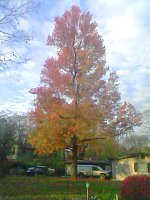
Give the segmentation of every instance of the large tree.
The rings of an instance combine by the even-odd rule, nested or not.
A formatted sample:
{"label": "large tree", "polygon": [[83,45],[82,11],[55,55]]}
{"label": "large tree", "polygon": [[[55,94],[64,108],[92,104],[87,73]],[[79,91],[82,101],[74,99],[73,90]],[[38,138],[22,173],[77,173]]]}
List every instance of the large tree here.
{"label": "large tree", "polygon": [[109,68],[105,66],[105,49],[101,35],[100,36],[97,30],[97,24],[92,21],[92,15],[88,12],[82,12],[78,6],[72,6],[71,10],[64,13],[63,16],[55,18],[55,26],[52,35],[48,37],[47,45],[57,47],[57,58],[52,57],[47,59],[41,73],[41,84],[36,88],[30,90],[35,96],[35,108],[31,114],[32,118],[36,124],[34,131],[28,139],[35,149],[36,153],[41,154],[47,154],[62,149],[69,148],[72,152],[72,177],[77,177],[77,153],[79,148],[90,141],[107,137],[110,135],[113,137],[123,134],[134,126],[140,124],[140,115],[131,104],[125,102],[123,103],[120,102],[120,95],[118,91],[118,78],[115,72],[109,72]]}

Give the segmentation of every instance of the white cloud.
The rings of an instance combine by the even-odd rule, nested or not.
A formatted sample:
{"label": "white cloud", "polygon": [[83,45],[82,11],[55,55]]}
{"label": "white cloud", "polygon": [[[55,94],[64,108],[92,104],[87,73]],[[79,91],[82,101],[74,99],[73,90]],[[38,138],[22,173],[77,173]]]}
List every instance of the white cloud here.
{"label": "white cloud", "polygon": [[27,31],[29,31],[30,25],[29,21],[23,18],[22,17],[19,21],[19,26],[20,30]]}
{"label": "white cloud", "polygon": [[117,69],[117,73],[119,76],[124,75],[128,75],[129,74],[129,70],[125,69],[121,70],[122,69],[118,70]]}
{"label": "white cloud", "polygon": [[150,2],[146,0],[133,1],[123,0],[104,0],[106,1],[99,0],[94,4],[92,0],[88,0],[89,6],[90,4],[90,9],[99,25],[99,28],[103,34],[104,42],[106,49],[106,53],[107,65],[111,66],[111,68],[116,70],[120,78],[120,90],[122,94],[123,100],[126,100],[134,104],[137,108],[142,110],[149,107],[150,109],[150,105],[148,102],[149,99],[148,98],[150,91],[149,84],[150,86],[150,53],[149,49],[150,43],[150,26],[149,24],[150,16],[149,12]]}
{"label": "white cloud", "polygon": [[31,108],[31,107],[29,103],[30,102],[23,102],[19,103],[15,102],[7,102],[4,104],[0,104],[0,111],[4,111],[8,110],[18,113],[27,113]]}
{"label": "white cloud", "polygon": [[139,73],[149,75],[149,79],[150,77],[150,67],[142,67],[139,69]]}
{"label": "white cloud", "polygon": [[[52,31],[54,27],[53,21],[55,16],[60,16],[74,4],[79,5],[84,10],[89,10],[93,15],[95,21],[99,24],[98,28],[104,39],[104,43],[106,47],[107,65],[116,70],[120,78],[120,90],[122,94],[123,100],[126,100],[134,104],[140,110],[150,107],[149,102],[148,104],[150,90],[148,85],[150,85],[150,53],[149,49],[150,45],[150,26],[149,24],[150,16],[149,12],[150,2],[146,0],[104,0],[98,0],[95,2],[91,0],[82,1],[78,0],[65,0],[57,1],[52,4],[51,2],[45,0],[41,0],[41,6],[38,12],[31,15],[25,19],[21,19],[20,23],[20,27],[27,31],[32,31],[34,36],[32,41],[30,43],[27,54],[32,59],[18,68],[14,68],[10,73],[0,74],[0,89],[2,94],[0,98],[0,111],[6,107],[18,110],[26,107],[28,109],[32,100],[32,96],[27,92],[32,88],[38,86],[40,79],[40,71],[47,57],[56,56],[56,49],[46,45],[47,37]],[[26,49],[20,45],[17,50],[22,54],[26,53]],[[3,94],[6,89],[7,94]]]}

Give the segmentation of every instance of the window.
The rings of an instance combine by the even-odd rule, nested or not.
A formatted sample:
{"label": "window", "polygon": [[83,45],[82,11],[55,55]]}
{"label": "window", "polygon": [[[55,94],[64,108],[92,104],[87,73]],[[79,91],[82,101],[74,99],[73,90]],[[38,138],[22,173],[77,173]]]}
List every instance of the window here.
{"label": "window", "polygon": [[148,163],[148,173],[150,173],[150,163]]}
{"label": "window", "polygon": [[98,171],[98,168],[94,166],[95,167],[92,167],[93,172],[94,171]]}
{"label": "window", "polygon": [[134,163],[134,171],[137,172],[147,172],[145,173],[150,172],[150,163]]}

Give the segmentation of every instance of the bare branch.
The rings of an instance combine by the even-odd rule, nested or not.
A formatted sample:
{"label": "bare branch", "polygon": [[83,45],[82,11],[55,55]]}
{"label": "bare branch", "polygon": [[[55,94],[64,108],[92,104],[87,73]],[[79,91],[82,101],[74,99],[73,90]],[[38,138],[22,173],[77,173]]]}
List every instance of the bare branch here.
{"label": "bare branch", "polygon": [[[31,37],[29,33],[19,29],[19,20],[24,17],[30,12],[38,5],[34,4],[33,0],[14,0],[16,1],[10,0],[1,0],[0,3],[0,14],[1,12],[0,19],[0,42],[1,46],[0,59],[0,72],[5,71],[9,69],[9,65],[11,65],[11,68],[13,63],[17,64],[24,63],[25,59],[22,58],[21,54],[18,54],[16,47],[18,43],[22,42],[26,45],[30,41]],[[13,55],[13,60],[11,56],[11,55]]]}

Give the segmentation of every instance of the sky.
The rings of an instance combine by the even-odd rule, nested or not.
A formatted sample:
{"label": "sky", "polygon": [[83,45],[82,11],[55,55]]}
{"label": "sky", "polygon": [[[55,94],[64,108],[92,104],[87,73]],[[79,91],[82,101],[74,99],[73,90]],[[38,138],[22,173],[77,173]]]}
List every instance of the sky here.
{"label": "sky", "polygon": [[33,10],[26,18],[20,19],[20,29],[32,33],[34,39],[29,42],[28,48],[20,44],[15,48],[23,55],[25,55],[30,58],[28,62],[20,64],[19,66],[15,67],[8,71],[0,74],[0,111],[5,110],[9,110],[21,113],[30,111],[32,108],[34,100],[34,96],[29,93],[30,89],[38,86],[40,79],[40,72],[47,57],[55,56],[55,49],[46,45],[47,37],[51,34],[54,27],[54,18],[63,14],[65,10],[70,10],[72,5],[77,5],[84,11],[90,11],[93,16],[93,20],[98,23],[98,31],[103,37],[106,50],[106,65],[110,67],[112,70],[116,70],[119,77],[120,89],[122,101],[127,101],[133,104],[137,110],[142,112],[150,108],[150,27],[150,0],[95,0],[97,1],[89,0],[38,0],[35,2],[39,3],[38,7]]}

